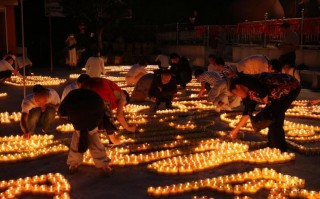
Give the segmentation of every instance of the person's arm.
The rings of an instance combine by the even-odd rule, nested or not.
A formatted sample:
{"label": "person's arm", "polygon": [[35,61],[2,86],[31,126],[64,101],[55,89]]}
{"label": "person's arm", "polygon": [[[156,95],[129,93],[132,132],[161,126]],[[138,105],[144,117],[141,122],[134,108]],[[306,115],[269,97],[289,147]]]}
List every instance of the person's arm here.
{"label": "person's arm", "polygon": [[319,103],[320,101],[320,99],[316,99],[314,100],[310,100],[310,104],[315,105]]}
{"label": "person's arm", "polygon": [[230,132],[230,137],[233,139],[237,138],[237,135],[241,127],[245,125],[248,119],[250,118],[249,115],[242,115],[241,119],[240,120],[237,124],[235,128]]}
{"label": "person's arm", "polygon": [[201,87],[199,93],[198,92],[198,97],[202,97],[206,90],[205,87],[205,82],[201,82]]}
{"label": "person's arm", "polygon": [[23,133],[23,138],[26,139],[30,139],[30,138],[33,133],[32,131],[31,133],[27,127],[27,123],[28,113],[23,112],[21,115],[20,122],[20,126]]}
{"label": "person's arm", "polygon": [[131,132],[135,132],[136,130],[136,126],[134,125],[129,125],[125,119],[123,109],[125,105],[126,101],[124,97],[121,97],[121,98],[118,103],[116,115],[117,119],[122,126],[123,127],[128,131]]}

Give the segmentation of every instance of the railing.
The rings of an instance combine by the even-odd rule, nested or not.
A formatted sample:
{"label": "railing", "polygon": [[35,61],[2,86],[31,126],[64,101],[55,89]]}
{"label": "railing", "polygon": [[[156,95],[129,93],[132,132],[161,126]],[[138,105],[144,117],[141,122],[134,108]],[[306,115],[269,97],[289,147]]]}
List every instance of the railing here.
{"label": "railing", "polygon": [[280,31],[280,25],[285,22],[289,23],[292,29],[299,34],[301,46],[307,46],[311,47],[314,46],[318,47],[320,44],[320,18],[305,18],[278,19],[246,22],[235,25],[214,25],[192,26],[185,24],[173,24],[165,26],[166,28],[159,27],[156,37],[157,41],[161,43],[184,44],[215,45],[215,42],[218,37],[225,39],[226,43],[258,45],[266,47],[268,45],[272,45],[282,40],[282,35]]}

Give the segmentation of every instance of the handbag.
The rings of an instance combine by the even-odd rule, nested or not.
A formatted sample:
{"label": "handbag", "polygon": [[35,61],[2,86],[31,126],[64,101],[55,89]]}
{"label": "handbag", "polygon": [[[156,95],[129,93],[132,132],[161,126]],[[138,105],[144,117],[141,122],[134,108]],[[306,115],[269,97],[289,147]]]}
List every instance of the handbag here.
{"label": "handbag", "polygon": [[268,127],[273,121],[272,113],[270,107],[266,107],[263,109],[254,116],[252,115],[250,115],[251,125],[252,123],[252,128],[253,128],[255,132],[260,132],[260,130],[261,130]]}

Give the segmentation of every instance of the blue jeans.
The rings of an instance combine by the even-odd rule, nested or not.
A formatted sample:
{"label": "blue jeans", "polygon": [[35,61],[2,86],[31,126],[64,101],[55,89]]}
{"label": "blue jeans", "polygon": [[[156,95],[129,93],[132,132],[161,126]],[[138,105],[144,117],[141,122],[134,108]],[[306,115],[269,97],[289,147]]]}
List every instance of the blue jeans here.
{"label": "blue jeans", "polygon": [[43,130],[46,131],[48,130],[51,124],[54,120],[56,111],[55,108],[51,107],[47,107],[45,111],[43,112],[41,112],[41,108],[34,108],[29,111],[27,122],[27,128],[28,128],[30,132],[34,132],[36,127],[42,127]]}

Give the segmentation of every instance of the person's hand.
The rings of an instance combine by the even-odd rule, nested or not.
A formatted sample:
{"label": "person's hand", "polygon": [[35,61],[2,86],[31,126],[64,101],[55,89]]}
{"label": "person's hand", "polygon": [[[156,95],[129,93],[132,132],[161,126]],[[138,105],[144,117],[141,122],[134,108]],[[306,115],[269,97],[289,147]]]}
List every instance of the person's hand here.
{"label": "person's hand", "polygon": [[162,87],[159,86],[158,88],[161,93],[162,91]]}
{"label": "person's hand", "polygon": [[230,133],[230,138],[232,139],[236,139],[237,137],[238,131],[234,130],[233,129]]}
{"label": "person's hand", "polygon": [[136,131],[136,126],[134,125],[130,125],[126,130],[133,133]]}
{"label": "person's hand", "polygon": [[320,100],[311,100],[308,102],[312,105],[315,105],[320,102]]}
{"label": "person's hand", "polygon": [[155,97],[151,97],[150,100],[150,101],[155,103],[156,102],[156,98]]}
{"label": "person's hand", "polygon": [[32,134],[32,132],[27,132],[29,133],[23,133],[23,139],[29,140],[31,138]]}

